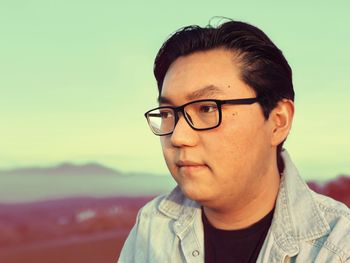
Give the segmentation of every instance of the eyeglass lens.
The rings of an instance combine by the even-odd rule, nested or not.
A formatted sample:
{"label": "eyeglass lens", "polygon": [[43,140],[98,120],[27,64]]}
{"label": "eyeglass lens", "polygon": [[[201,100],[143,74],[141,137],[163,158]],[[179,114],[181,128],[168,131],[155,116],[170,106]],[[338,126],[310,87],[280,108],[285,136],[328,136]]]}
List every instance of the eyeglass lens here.
{"label": "eyeglass lens", "polygon": [[[206,129],[217,126],[219,122],[219,110],[216,102],[212,101],[203,101],[199,102],[195,102],[187,105],[184,108],[185,117],[187,121],[193,128],[200,129]],[[176,121],[174,109],[172,108],[161,108],[149,112],[147,116],[151,127],[153,131],[157,134],[164,134],[171,133],[175,126],[175,121]]]}

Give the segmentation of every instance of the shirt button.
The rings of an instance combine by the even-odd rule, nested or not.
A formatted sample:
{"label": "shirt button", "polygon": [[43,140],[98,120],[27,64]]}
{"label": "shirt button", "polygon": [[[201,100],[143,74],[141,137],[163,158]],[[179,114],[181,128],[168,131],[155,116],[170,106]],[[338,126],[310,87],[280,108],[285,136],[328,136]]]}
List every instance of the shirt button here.
{"label": "shirt button", "polygon": [[198,250],[194,250],[192,253],[192,256],[195,257],[199,256],[199,254],[200,254]]}

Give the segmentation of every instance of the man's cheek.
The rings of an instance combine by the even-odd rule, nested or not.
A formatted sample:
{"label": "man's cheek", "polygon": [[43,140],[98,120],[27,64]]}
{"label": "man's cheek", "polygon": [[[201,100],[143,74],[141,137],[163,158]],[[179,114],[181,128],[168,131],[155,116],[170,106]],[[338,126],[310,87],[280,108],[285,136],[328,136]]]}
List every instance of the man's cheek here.
{"label": "man's cheek", "polygon": [[175,168],[174,157],[172,153],[169,149],[165,148],[163,148],[163,156],[165,160],[167,166],[170,172],[173,172]]}

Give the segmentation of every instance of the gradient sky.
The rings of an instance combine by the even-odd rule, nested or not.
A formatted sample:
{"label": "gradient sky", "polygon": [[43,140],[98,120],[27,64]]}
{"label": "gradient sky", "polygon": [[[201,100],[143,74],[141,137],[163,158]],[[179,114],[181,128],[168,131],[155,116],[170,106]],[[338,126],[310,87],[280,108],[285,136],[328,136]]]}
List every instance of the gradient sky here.
{"label": "gradient sky", "polygon": [[156,105],[157,88],[152,72],[153,61],[158,49],[169,34],[180,27],[191,24],[206,25],[212,16],[224,16],[254,24],[267,33],[275,43],[283,51],[293,70],[296,95],[296,113],[294,125],[286,145],[304,178],[324,179],[342,173],[350,174],[350,116],[350,30],[349,1],[295,1],[207,1],[147,1],[63,0],[59,1],[47,0],[18,1],[0,1],[0,169],[33,165],[50,165],[65,161],[80,163],[97,161],[123,171],[139,171],[166,174],[167,170],[162,157],[159,139],[149,131],[143,113]]}

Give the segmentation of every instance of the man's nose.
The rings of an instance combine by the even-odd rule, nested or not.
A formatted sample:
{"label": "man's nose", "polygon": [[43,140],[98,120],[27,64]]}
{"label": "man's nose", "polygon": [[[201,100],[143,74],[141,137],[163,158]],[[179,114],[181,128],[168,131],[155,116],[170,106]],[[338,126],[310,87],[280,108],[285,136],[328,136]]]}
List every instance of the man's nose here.
{"label": "man's nose", "polygon": [[[172,145],[176,147],[185,146],[193,146],[196,144],[198,135],[196,130],[194,130],[186,120],[183,112],[178,112],[177,115],[178,113],[177,123],[176,123],[172,134],[171,135],[171,141]],[[190,115],[187,114],[188,121],[189,120],[192,124],[192,119]]]}

